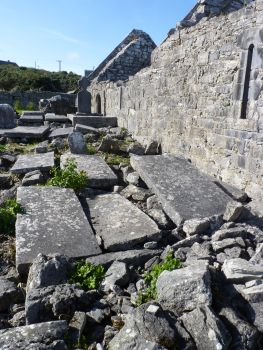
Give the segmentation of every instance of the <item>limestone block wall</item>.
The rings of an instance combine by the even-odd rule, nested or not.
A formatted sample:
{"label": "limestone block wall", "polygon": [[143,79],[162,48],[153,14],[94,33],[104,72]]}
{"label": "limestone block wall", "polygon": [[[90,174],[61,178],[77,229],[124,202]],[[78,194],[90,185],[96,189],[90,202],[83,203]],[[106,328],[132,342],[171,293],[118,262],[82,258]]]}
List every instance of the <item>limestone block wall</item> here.
{"label": "limestone block wall", "polygon": [[253,197],[261,192],[263,197],[263,91],[262,87],[263,69],[263,0],[258,0],[238,10],[202,18],[197,24],[189,27],[179,27],[176,31],[171,31],[169,36],[152,54],[151,66],[142,70],[125,82],[93,82],[89,88],[93,97],[100,93],[102,97],[104,114],[117,116],[120,126],[128,128],[138,140],[145,142],[149,140],[157,140],[161,143],[163,152],[168,152],[187,157],[202,170],[222,180],[245,190]]}

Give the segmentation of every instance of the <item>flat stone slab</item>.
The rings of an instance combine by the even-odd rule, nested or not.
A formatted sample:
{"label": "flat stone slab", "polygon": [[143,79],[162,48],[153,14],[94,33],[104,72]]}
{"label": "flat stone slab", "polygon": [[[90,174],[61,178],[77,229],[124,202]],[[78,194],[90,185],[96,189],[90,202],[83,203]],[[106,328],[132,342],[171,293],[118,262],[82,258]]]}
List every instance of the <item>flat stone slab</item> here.
{"label": "flat stone slab", "polygon": [[93,134],[99,134],[99,131],[95,128],[88,126],[80,124],[76,124],[75,129],[75,130],[83,133],[84,134],[88,134],[86,133]]}
{"label": "flat stone slab", "polygon": [[45,116],[45,121],[54,122],[62,123],[66,123],[71,122],[69,118],[67,116],[63,115],[57,115],[53,113],[47,113]]}
{"label": "flat stone slab", "polygon": [[16,266],[20,275],[26,276],[30,264],[36,256],[40,253],[47,255],[57,253],[64,254],[71,258],[79,258],[102,254],[90,225],[79,201],[73,190],[69,189],[54,187],[19,187],[17,193],[17,200],[22,206],[24,213],[18,215],[16,223]]}
{"label": "flat stone slab", "polygon": [[148,216],[129,201],[120,195],[112,193],[107,193],[105,194],[91,194],[86,197],[86,199],[89,209],[92,224],[97,236],[101,237],[103,242],[104,248],[109,251],[113,251],[126,250],[130,249],[136,245],[149,241],[160,240],[160,232],[155,222]]}
{"label": "flat stone slab", "polygon": [[31,154],[19,155],[16,162],[15,163],[11,169],[11,173],[18,174],[24,174],[30,172],[30,171],[39,170],[46,172],[48,171],[55,166],[54,159],[54,152],[46,152],[48,153],[36,154]]}
{"label": "flat stone slab", "polygon": [[65,166],[67,159],[72,159],[76,162],[78,171],[82,171],[81,170],[85,171],[88,177],[88,187],[97,188],[108,188],[113,186],[118,183],[118,178],[104,160],[100,157],[96,155],[81,155],[66,153],[61,156],[61,165],[62,169]]}
{"label": "flat stone slab", "polygon": [[117,127],[117,119],[116,117],[108,116],[88,116],[80,115],[82,116],[70,114],[68,116],[71,120],[74,127],[77,125],[75,124],[80,124],[93,127],[95,128],[110,127]]}
{"label": "flat stone slab", "polygon": [[28,123],[42,123],[43,121],[43,115],[34,115],[30,114],[30,115],[25,114],[27,115],[22,115],[19,119],[19,121],[25,123],[23,122]]}
{"label": "flat stone slab", "polygon": [[61,138],[65,138],[68,137],[69,134],[73,132],[73,127],[68,127],[66,128],[58,128],[52,131],[49,135],[49,139]]}
{"label": "flat stone slab", "polygon": [[[58,348],[56,349],[64,349],[66,345],[63,340],[68,332],[68,327],[67,323],[64,319],[63,321],[54,321],[35,324],[19,327],[11,328],[0,330],[0,349],[5,350],[35,350],[40,349],[45,350]],[[62,340],[61,341],[60,347],[57,343],[58,340]]]}
{"label": "flat stone slab", "polygon": [[26,126],[18,126],[18,127],[11,129],[6,130],[4,133],[5,136],[9,138],[23,138],[40,139],[44,137],[47,133],[49,130],[49,126],[40,126],[36,127]]}
{"label": "flat stone slab", "polygon": [[23,111],[22,114],[22,116],[28,116],[32,115],[37,116],[35,115],[42,116],[45,114],[41,111]]}
{"label": "flat stone slab", "polygon": [[136,170],[147,185],[158,197],[162,204],[164,210],[177,226],[186,220],[197,218],[209,217],[215,215],[223,214],[227,204],[232,199],[212,181],[210,177],[202,173],[195,167],[185,160],[172,155],[158,155],[154,156],[131,156],[131,165]]}

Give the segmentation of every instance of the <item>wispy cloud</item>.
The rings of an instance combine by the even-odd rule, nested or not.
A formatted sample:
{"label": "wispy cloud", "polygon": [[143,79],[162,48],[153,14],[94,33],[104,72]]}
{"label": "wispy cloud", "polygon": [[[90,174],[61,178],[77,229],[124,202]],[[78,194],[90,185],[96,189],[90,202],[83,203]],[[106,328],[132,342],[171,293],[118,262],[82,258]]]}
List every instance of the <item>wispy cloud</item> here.
{"label": "wispy cloud", "polygon": [[44,28],[42,28],[43,31],[56,37],[57,38],[67,42],[72,43],[79,46],[85,46],[85,43],[80,40],[76,38],[74,38],[64,34],[61,32],[55,30]]}

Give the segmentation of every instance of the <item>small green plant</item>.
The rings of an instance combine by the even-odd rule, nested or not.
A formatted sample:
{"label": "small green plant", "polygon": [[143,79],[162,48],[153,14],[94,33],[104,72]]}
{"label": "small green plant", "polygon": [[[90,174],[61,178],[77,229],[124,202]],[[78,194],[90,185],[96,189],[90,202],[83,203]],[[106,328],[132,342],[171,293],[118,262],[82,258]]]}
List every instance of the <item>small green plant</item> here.
{"label": "small green plant", "polygon": [[163,271],[172,271],[174,270],[182,267],[181,262],[178,260],[173,258],[173,253],[171,250],[167,255],[165,260],[161,263],[153,266],[150,272],[146,272],[144,275],[144,279],[148,287],[144,291],[139,293],[137,300],[137,304],[138,306],[151,300],[152,300],[156,299],[157,295],[156,285],[157,281],[158,278]]}
{"label": "small green plant", "polygon": [[20,100],[16,99],[13,105],[14,110],[19,113],[22,111],[22,107],[23,108]]}
{"label": "small green plant", "polygon": [[87,174],[83,171],[77,171],[77,166],[76,162],[72,159],[68,159],[63,169],[57,168],[51,170],[51,174],[52,178],[47,182],[47,186],[55,186],[67,188],[71,188],[77,191],[82,189],[86,187],[88,182]]}
{"label": "small green plant", "polygon": [[37,109],[37,108],[34,102],[29,102],[26,107],[25,110],[29,111],[33,111]]}
{"label": "small green plant", "polygon": [[90,143],[88,143],[86,149],[87,147],[87,152],[89,155],[93,155],[97,153],[96,147],[92,144]]}
{"label": "small green plant", "polygon": [[102,265],[95,265],[91,263],[82,260],[78,262],[77,263],[75,269],[71,275],[68,282],[73,284],[75,283],[85,290],[98,289],[103,278],[105,273],[104,269]]}
{"label": "small green plant", "polygon": [[6,201],[4,205],[0,208],[0,233],[7,234],[11,235],[15,233],[15,228],[16,216],[17,214],[22,212],[22,208],[20,204],[15,200],[11,199]]}
{"label": "small green plant", "polygon": [[100,153],[108,165],[112,166],[115,165],[120,165],[121,163],[127,165],[131,164],[130,163],[130,158],[125,156],[117,155],[109,153],[102,152]]}

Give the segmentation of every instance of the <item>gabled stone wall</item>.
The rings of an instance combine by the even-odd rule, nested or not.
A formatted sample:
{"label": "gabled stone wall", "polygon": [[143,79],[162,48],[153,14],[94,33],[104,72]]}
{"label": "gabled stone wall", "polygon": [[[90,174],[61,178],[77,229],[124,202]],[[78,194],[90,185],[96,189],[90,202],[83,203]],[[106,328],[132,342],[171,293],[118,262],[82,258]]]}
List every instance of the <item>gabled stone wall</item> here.
{"label": "gabled stone wall", "polygon": [[[246,6],[239,1],[231,2],[239,5],[239,11],[232,8],[226,15],[223,11],[213,16],[203,17],[196,24],[189,27],[180,26],[170,33],[169,37],[152,53],[152,64],[124,82],[94,82],[90,88],[92,95],[100,94],[103,98],[104,114],[118,116],[119,126],[128,128],[138,140],[145,142],[149,140],[157,140],[161,143],[163,152],[170,152],[188,158],[202,170],[227,182],[247,191],[252,196],[263,193],[263,96],[262,88],[263,68],[263,38],[261,29],[263,29],[263,0],[257,0]],[[248,57],[248,48],[252,43],[254,47],[249,84],[245,119],[241,117],[241,111],[245,96],[244,89]]]}

